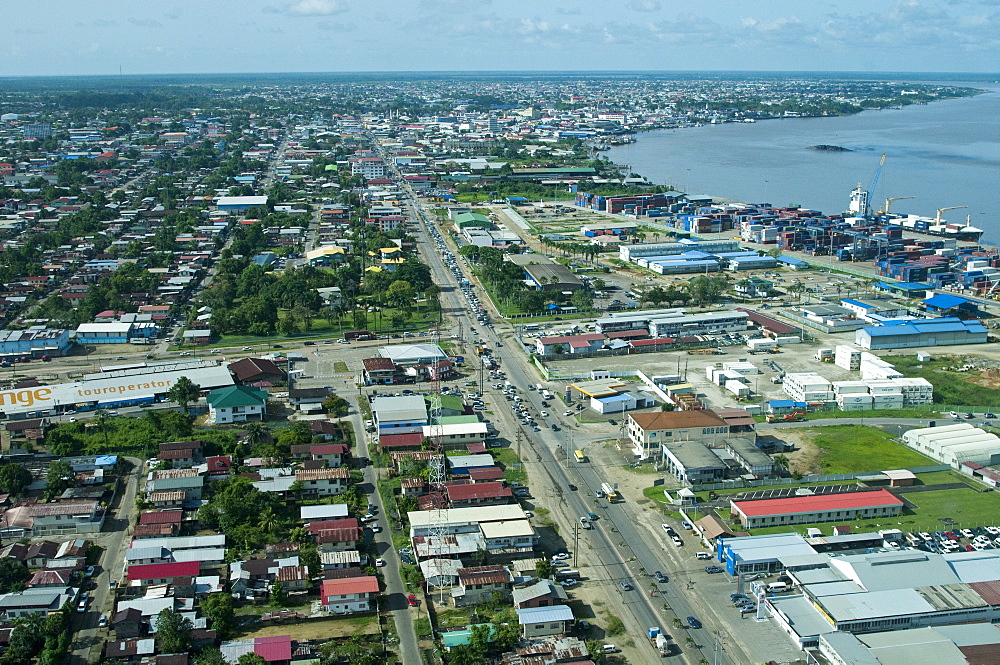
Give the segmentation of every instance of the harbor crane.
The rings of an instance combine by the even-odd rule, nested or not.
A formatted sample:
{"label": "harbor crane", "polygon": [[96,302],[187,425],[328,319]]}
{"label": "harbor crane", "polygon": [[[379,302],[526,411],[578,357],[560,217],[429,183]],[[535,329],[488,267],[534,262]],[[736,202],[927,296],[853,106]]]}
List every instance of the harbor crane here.
{"label": "harbor crane", "polygon": [[936,224],[941,224],[942,220],[942,214],[947,211],[957,209],[964,209],[970,207],[965,205],[960,206],[954,206],[937,209],[937,213],[935,219]]}
{"label": "harbor crane", "polygon": [[891,211],[891,204],[893,201],[911,199],[917,198],[914,196],[905,196],[903,197],[894,197],[886,198],[885,201],[884,213],[888,215]]}

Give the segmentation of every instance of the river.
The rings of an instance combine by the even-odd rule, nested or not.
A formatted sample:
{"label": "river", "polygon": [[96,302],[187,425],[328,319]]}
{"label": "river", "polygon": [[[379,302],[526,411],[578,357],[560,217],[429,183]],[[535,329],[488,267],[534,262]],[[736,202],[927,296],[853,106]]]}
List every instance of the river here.
{"label": "river", "polygon": [[[892,203],[892,212],[934,216],[938,207],[969,206],[943,213],[949,223],[964,223],[969,214],[973,225],[985,230],[984,242],[1000,246],[1000,107],[1000,85],[969,84],[988,91],[978,96],[830,118],[791,118],[653,131],[636,134],[636,143],[615,147],[603,154],[658,184],[669,184],[691,195],[710,195],[734,200],[782,205],[796,204],[832,215],[847,209],[850,192],[859,183],[870,186],[883,152],[888,156],[871,200],[873,207],[882,208],[886,197],[916,197]],[[808,147],[822,144],[842,146],[850,152],[817,151]]]}

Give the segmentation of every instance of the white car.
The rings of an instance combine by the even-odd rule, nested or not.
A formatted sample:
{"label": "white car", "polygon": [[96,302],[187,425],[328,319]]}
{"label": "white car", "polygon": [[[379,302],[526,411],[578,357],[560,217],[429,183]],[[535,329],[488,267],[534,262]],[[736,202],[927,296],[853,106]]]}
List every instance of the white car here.
{"label": "white car", "polygon": [[378,567],[383,567],[387,564],[386,563],[384,559],[379,558],[375,560],[375,566]]}
{"label": "white car", "polygon": [[534,517],[534,513],[530,511],[524,511],[524,514],[526,518],[530,518],[529,519]]}
{"label": "white car", "polygon": [[539,414],[539,416],[544,417],[548,417],[549,415],[549,413],[545,411],[540,411]]}
{"label": "white car", "polygon": [[564,416],[568,417],[574,415],[574,412],[568,410],[563,413],[563,417]]}
{"label": "white car", "polygon": [[561,553],[554,554],[552,557],[553,560],[565,560],[571,558],[569,554],[565,552],[561,552]]}
{"label": "white car", "polygon": [[579,584],[578,580],[573,578],[569,578],[559,582],[560,586],[565,588],[569,588],[575,586]]}
{"label": "white car", "polygon": [[382,530],[381,526],[377,523],[371,523],[369,526],[373,533],[380,533]]}

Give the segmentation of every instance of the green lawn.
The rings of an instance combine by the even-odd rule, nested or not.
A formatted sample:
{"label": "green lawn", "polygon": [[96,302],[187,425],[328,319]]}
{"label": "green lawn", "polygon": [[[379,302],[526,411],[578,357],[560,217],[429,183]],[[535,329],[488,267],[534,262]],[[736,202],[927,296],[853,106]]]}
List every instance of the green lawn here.
{"label": "green lawn", "polygon": [[527,475],[521,462],[514,449],[507,447],[503,447],[490,450],[493,455],[496,462],[500,463],[504,469],[504,474],[506,482],[514,482],[527,483]]}
{"label": "green lawn", "polygon": [[817,428],[812,442],[823,451],[820,462],[823,474],[852,473],[924,466],[935,463],[929,459],[895,442],[885,433],[877,429],[860,425],[843,425]]}

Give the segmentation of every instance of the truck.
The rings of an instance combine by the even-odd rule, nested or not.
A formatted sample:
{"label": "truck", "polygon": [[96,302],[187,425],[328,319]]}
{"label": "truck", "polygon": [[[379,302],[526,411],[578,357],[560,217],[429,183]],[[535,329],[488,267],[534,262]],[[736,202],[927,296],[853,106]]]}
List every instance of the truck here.
{"label": "truck", "polygon": [[661,632],[659,626],[655,627],[652,627],[647,630],[647,635],[653,645],[657,650],[661,656],[668,656],[670,653],[670,648],[669,639],[665,634]]}
{"label": "truck", "polygon": [[612,503],[617,502],[620,498],[617,488],[608,483],[603,483],[601,487],[604,494],[608,501]]}
{"label": "truck", "polygon": [[359,330],[355,331],[349,331],[344,333],[344,339],[359,341],[364,341],[376,339],[375,335],[369,331],[365,330]]}

